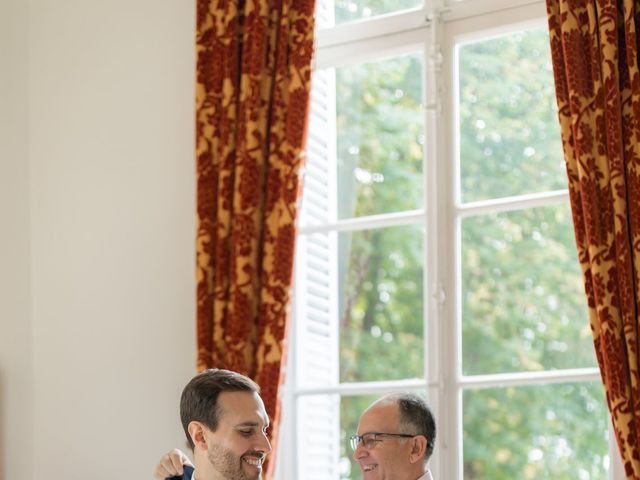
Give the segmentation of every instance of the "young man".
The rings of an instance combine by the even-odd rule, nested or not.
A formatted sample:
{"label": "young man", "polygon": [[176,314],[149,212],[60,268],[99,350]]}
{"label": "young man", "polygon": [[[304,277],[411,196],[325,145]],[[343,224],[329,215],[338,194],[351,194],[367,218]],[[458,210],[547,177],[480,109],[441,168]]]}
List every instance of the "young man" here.
{"label": "young man", "polygon": [[[259,480],[262,476],[262,465],[266,456],[272,449],[266,434],[269,422],[259,391],[258,385],[245,376],[227,370],[210,369],[194,377],[183,390],[180,405],[180,414],[183,427],[189,444],[193,450],[195,469],[192,479],[203,480]],[[181,461],[181,452],[175,450],[163,458],[163,462],[156,469],[154,475],[157,480],[183,474],[182,464],[176,467],[173,462]]]}
{"label": "young man", "polygon": [[[351,437],[351,445],[354,450],[353,457],[360,467],[363,480],[431,480],[432,478],[427,466],[435,445],[436,427],[434,416],[424,400],[413,394],[390,394],[373,403],[361,416],[358,427],[358,434]],[[156,470],[161,469],[167,476],[182,474],[182,465],[189,465],[188,458],[180,451],[175,449],[163,457]],[[160,480],[164,477],[156,476],[156,480]]]}

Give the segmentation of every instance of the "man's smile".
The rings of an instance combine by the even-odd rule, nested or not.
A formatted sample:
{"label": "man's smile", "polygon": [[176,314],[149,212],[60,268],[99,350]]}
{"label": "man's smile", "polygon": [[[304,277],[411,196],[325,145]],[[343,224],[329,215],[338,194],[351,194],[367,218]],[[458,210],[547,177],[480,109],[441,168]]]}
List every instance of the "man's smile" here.
{"label": "man's smile", "polygon": [[377,468],[378,465],[376,464],[372,464],[364,465],[362,464],[360,465],[363,472],[368,472],[373,470]]}
{"label": "man's smile", "polygon": [[253,455],[247,455],[242,457],[242,460],[252,466],[257,468],[261,468],[264,461],[264,457],[257,457]]}

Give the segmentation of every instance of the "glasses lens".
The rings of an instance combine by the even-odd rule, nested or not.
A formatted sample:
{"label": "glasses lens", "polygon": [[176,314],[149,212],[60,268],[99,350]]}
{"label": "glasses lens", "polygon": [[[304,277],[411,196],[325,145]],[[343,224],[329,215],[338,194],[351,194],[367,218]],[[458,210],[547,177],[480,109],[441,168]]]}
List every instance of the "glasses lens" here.
{"label": "glasses lens", "polygon": [[356,450],[360,440],[360,437],[356,435],[352,435],[350,438],[350,444],[351,448],[355,451]]}

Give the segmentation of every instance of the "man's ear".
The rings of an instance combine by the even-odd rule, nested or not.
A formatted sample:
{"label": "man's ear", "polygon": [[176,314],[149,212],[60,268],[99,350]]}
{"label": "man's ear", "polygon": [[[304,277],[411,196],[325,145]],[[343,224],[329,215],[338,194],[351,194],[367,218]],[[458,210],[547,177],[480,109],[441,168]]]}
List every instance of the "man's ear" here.
{"label": "man's ear", "polygon": [[411,441],[411,450],[409,459],[411,463],[421,462],[424,461],[425,454],[427,446],[427,440],[425,436],[421,435],[416,435]]}
{"label": "man's ear", "polygon": [[200,422],[196,421],[191,421],[187,428],[190,436],[194,444],[194,451],[197,449],[207,450],[207,441],[205,435],[205,425]]}

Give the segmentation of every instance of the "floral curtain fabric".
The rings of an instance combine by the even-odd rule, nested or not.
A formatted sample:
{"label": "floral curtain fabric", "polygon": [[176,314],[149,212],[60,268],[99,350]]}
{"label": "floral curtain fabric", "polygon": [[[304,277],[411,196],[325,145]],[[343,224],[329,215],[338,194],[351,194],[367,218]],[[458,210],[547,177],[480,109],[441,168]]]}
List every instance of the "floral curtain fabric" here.
{"label": "floral curtain fabric", "polygon": [[309,102],[314,23],[314,0],[197,0],[197,73],[196,96],[197,214],[197,313],[198,369],[214,367],[231,369],[248,375],[258,382],[270,417],[276,419],[277,398],[292,277],[299,179]]}
{"label": "floral curtain fabric", "polygon": [[557,98],[577,247],[584,276],[591,325],[597,358],[605,387],[607,400],[627,478],[640,480],[640,448],[638,442],[640,423],[640,389],[638,337],[638,314],[640,286],[640,76],[638,65],[640,2],[633,0],[546,0]]}

